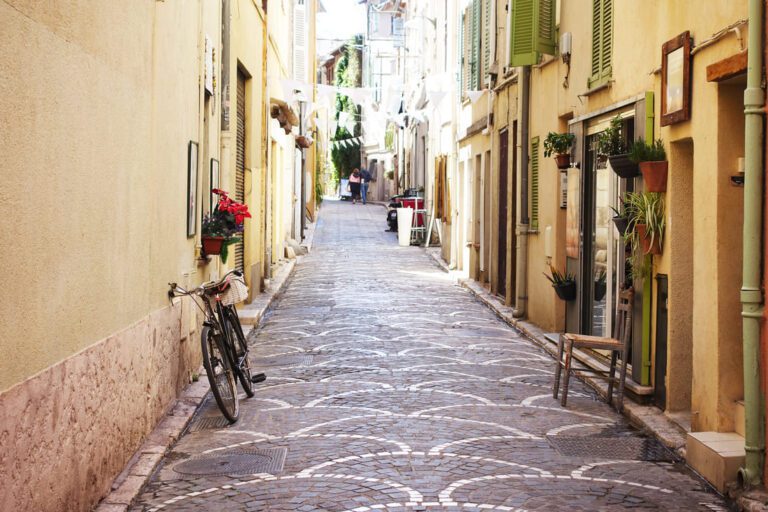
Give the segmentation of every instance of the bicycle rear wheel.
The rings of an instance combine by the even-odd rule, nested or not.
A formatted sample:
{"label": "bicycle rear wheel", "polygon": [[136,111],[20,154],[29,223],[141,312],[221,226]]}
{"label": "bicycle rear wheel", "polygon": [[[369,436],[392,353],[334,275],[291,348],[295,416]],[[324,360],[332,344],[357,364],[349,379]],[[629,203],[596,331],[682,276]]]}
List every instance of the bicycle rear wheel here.
{"label": "bicycle rear wheel", "polygon": [[248,397],[254,397],[252,381],[252,375],[248,353],[248,346],[238,317],[233,306],[224,307],[229,338],[234,348],[233,358],[235,371],[245,392]]}
{"label": "bicycle rear wheel", "polygon": [[203,362],[214,397],[225,418],[232,423],[237,421],[239,414],[239,402],[234,374],[226,350],[220,337],[215,336],[212,327],[206,326],[202,329],[201,335]]}

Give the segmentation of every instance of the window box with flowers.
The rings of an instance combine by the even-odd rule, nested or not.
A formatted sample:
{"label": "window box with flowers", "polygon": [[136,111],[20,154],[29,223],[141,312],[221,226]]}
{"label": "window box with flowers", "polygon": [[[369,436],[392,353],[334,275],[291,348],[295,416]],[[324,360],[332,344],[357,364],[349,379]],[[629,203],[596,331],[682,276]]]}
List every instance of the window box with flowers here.
{"label": "window box with flowers", "polygon": [[251,218],[247,205],[235,201],[228,197],[228,192],[218,189],[212,189],[213,193],[220,197],[212,213],[207,214],[203,217],[201,229],[203,251],[204,255],[220,255],[223,263],[226,263],[229,245],[239,242],[244,229],[244,222],[246,218]]}

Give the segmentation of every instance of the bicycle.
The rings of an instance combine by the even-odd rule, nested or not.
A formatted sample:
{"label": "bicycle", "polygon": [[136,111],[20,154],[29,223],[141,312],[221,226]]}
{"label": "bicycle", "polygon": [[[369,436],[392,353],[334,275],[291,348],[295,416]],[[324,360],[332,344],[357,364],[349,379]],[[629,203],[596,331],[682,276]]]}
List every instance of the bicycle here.
{"label": "bicycle", "polygon": [[[169,298],[190,296],[205,316],[201,333],[201,345],[204,367],[206,371],[213,395],[224,417],[231,423],[235,423],[239,416],[239,399],[237,391],[237,379],[241,384],[248,398],[254,396],[252,384],[264,381],[266,377],[263,373],[252,375],[248,355],[248,347],[237,312],[234,304],[244,299],[247,292],[241,271],[233,270],[224,275],[221,280],[204,283],[193,290],[186,290],[174,283],[170,283]],[[197,298],[202,299],[203,305],[198,302]]]}

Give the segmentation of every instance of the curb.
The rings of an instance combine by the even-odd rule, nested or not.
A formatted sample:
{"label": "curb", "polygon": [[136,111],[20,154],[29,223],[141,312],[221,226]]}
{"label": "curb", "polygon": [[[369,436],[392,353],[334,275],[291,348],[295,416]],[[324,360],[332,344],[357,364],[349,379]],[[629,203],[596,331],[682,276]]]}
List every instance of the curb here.
{"label": "curb", "polygon": [[[169,449],[180,437],[194,416],[210,389],[207,379],[201,378],[189,385],[172,404],[165,415],[158,423],[126,465],[122,472],[116,477],[112,485],[112,492],[102,499],[94,510],[96,512],[126,512],[146,484]],[[246,335],[253,329],[257,327],[266,312],[275,300],[282,294],[296,265],[300,261],[300,257],[295,260],[290,260],[279,268],[264,293],[260,294],[254,302],[238,310]],[[311,250],[316,223],[312,223],[310,236],[305,238],[308,250]],[[199,375],[203,374],[204,370],[200,368]]]}

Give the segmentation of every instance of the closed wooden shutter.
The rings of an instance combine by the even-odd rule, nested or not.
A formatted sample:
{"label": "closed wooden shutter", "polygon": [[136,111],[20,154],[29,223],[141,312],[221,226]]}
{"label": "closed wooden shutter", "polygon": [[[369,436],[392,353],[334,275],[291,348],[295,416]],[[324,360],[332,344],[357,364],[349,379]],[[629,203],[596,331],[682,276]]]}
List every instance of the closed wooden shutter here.
{"label": "closed wooden shutter", "polygon": [[473,0],[472,7],[471,43],[471,52],[470,63],[471,67],[470,90],[480,90],[480,63],[481,25],[481,0]]}
{"label": "closed wooden shutter", "polygon": [[467,90],[470,90],[471,66],[471,42],[472,38],[471,6],[468,6],[464,11],[462,18],[461,56],[461,83],[462,97],[464,97]]}
{"label": "closed wooden shutter", "polygon": [[293,35],[294,79],[303,82],[307,82],[307,40],[306,17],[306,8],[304,0],[297,0],[294,7],[293,28]]}
{"label": "closed wooden shutter", "polygon": [[554,55],[556,46],[555,29],[556,8],[554,0],[512,0],[510,49],[508,53],[510,66],[517,66],[534,65],[538,63],[540,54]]}
{"label": "closed wooden shutter", "polygon": [[530,168],[530,230],[539,230],[539,141],[539,137],[533,137],[531,141]]}
{"label": "closed wooden shutter", "polygon": [[[245,87],[246,79],[242,72],[238,69],[237,78],[237,89],[236,152],[235,187],[235,199],[239,202],[244,202],[245,198],[245,128],[246,124],[245,119]],[[244,251],[246,234],[244,231],[241,237],[241,241],[235,244],[235,254],[234,267],[244,272]]]}
{"label": "closed wooden shutter", "polygon": [[613,0],[593,0],[593,27],[591,55],[591,75],[588,81],[588,88],[593,88],[607,83],[610,79],[612,75],[612,66],[611,62],[612,56],[613,30]]}
{"label": "closed wooden shutter", "polygon": [[491,46],[492,14],[492,9],[491,0],[483,0],[483,17],[482,46],[483,58],[482,77],[486,77],[489,72],[492,64]]}

